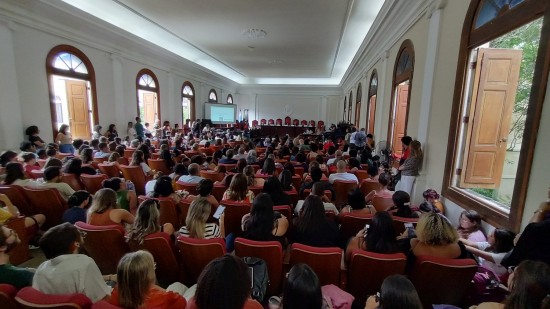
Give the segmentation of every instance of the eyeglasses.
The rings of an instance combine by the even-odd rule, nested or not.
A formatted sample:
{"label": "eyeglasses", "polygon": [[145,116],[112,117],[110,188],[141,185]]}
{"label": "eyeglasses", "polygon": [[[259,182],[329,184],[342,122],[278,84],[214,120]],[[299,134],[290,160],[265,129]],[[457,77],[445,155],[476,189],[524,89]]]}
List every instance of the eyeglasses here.
{"label": "eyeglasses", "polygon": [[515,272],[516,266],[509,266],[507,269],[507,270],[509,274],[513,274]]}

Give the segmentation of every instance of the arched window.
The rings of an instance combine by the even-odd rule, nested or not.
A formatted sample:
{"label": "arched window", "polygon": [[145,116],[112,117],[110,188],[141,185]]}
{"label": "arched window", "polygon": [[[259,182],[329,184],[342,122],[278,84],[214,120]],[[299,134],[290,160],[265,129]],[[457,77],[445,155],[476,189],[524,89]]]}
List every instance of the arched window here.
{"label": "arched window", "polygon": [[194,93],[195,93],[193,85],[189,81],[185,81],[182,86],[182,94],[181,98],[182,106],[182,123],[185,125],[189,125],[190,122],[195,120],[196,115],[195,114],[195,97]]}
{"label": "arched window", "polygon": [[160,113],[159,94],[159,85],[158,80],[153,72],[148,69],[143,69],[138,72],[136,81],[137,97],[137,112],[143,123],[155,124],[156,120],[160,121],[161,117]]}
{"label": "arched window", "polygon": [[99,123],[98,115],[96,85],[94,68],[86,55],[76,48],[68,45],[60,45],[53,48],[48,54],[46,61],[46,70],[48,78],[50,101],[51,117],[53,136],[55,137],[61,124],[68,124],[74,140],[79,138],[89,140],[93,131],[93,126]]}
{"label": "arched window", "polygon": [[362,94],[361,83],[359,83],[357,91],[356,101],[355,114],[355,125],[359,131],[360,128],[360,118],[361,100]]}
{"label": "arched window", "polygon": [[217,94],[215,90],[213,89],[212,88],[209,92],[209,94],[208,98],[209,102],[218,102]]}
{"label": "arched window", "polygon": [[227,97],[227,104],[233,104],[233,97],[230,93]]}
{"label": "arched window", "polygon": [[412,84],[414,65],[414,49],[411,40],[405,40],[402,44],[399,50],[394,69],[392,98],[390,108],[388,132],[388,139],[391,143],[394,151],[397,155],[401,155],[402,151],[401,142],[401,138],[406,135],[410,97],[410,89],[412,89]]}
{"label": "arched window", "polygon": [[347,97],[344,97],[343,112],[343,116],[342,121],[346,121],[347,104]]}
{"label": "arched window", "polygon": [[351,123],[353,108],[352,110],[353,95],[352,91],[350,91],[348,103],[348,109],[347,122],[350,123]]}
{"label": "arched window", "polygon": [[371,75],[369,86],[368,96],[367,115],[367,133],[374,134],[375,115],[376,109],[376,104],[378,80],[377,73],[376,69],[374,69]]}
{"label": "arched window", "polygon": [[444,178],[443,192],[447,198],[463,207],[477,210],[490,224],[518,231],[521,224],[541,116],[548,78],[550,55],[548,51],[550,32],[541,30],[550,28],[549,9],[547,1],[531,0],[504,0],[494,1],[472,0],[463,27],[458,63],[448,142],[448,152]]}

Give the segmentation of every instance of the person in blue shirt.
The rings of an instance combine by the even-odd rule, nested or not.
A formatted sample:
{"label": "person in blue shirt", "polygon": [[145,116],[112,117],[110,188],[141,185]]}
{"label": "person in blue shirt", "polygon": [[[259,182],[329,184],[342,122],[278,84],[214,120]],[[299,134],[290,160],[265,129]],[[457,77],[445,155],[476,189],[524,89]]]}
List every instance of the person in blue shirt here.
{"label": "person in blue shirt", "polygon": [[63,215],[63,221],[73,224],[79,221],[86,222],[87,216],[86,218],[87,208],[91,205],[92,199],[91,194],[83,190],[79,190],[81,191],[77,191],[70,196],[68,200],[68,204],[70,208],[65,211]]}

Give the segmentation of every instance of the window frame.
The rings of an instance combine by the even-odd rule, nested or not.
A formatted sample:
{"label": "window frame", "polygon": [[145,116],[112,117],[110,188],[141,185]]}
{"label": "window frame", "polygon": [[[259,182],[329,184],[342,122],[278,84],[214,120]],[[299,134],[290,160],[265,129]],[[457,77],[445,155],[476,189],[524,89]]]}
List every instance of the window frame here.
{"label": "window frame", "polygon": [[[182,105],[181,101],[183,98],[187,98],[191,101],[190,108],[190,120],[191,122],[196,120],[195,109],[195,92],[196,94],[194,87],[191,82],[187,81],[186,81],[182,84],[181,91],[181,95],[180,106]],[[188,95],[183,93],[184,90],[187,85],[191,88],[193,95]],[[182,118],[182,122],[185,126],[186,120]],[[181,112],[182,117],[183,116],[183,112]]]}
{"label": "window frame", "polygon": [[[442,189],[442,194],[451,201],[466,209],[472,209],[481,214],[487,222],[497,227],[507,228],[516,232],[520,230],[532,165],[548,80],[548,76],[550,68],[550,7],[544,8],[548,1],[526,0],[509,11],[501,11],[495,19],[475,29],[475,23],[479,10],[484,0],[472,0],[465,18],[460,45],[450,122],[447,152]],[[530,22],[540,17],[544,18],[538,52],[533,75],[532,87],[526,117],[526,125],[524,129],[523,138],[518,162],[524,162],[518,166],[509,213],[492,206],[490,201],[478,198],[453,184],[454,168],[460,155],[456,153],[460,147],[461,112],[464,106],[465,96],[464,89],[469,68],[468,64],[470,51],[474,48],[501,36]]]}
{"label": "window frame", "polygon": [[[50,112],[53,137],[57,136],[58,132],[55,119],[57,119],[55,103],[55,97],[53,75],[57,75],[89,81],[91,87],[92,113],[93,121],[94,125],[98,125],[99,121],[97,100],[97,96],[95,70],[89,58],[79,49],[70,45],[57,45],[50,50],[46,58],[46,71],[47,75],[48,91],[50,99]],[[79,58],[84,64],[88,72],[87,74],[64,70],[59,69],[54,67],[55,60],[59,54],[63,52],[73,54]],[[94,128],[90,128],[92,132]]]}
{"label": "window frame", "polygon": [[[208,102],[213,103],[211,102],[218,103],[218,96],[216,90],[212,88],[213,89],[210,89],[208,96]],[[214,100],[210,99],[211,94],[215,94],[214,95],[216,99]]]}
{"label": "window frame", "polygon": [[358,86],[356,95],[355,114],[355,125],[358,129],[359,131],[360,125],[360,114],[361,106],[362,88],[361,83],[359,83]]}
{"label": "window frame", "polygon": [[347,122],[351,124],[352,114],[353,108],[352,110],[353,102],[353,92],[351,89],[350,91],[348,105],[348,113]]}
{"label": "window frame", "polygon": [[[139,107],[139,90],[149,91],[151,92],[155,92],[157,97],[156,103],[157,111],[157,118],[161,121],[160,95],[160,87],[158,79],[154,73],[150,69],[144,68],[137,73],[136,78],[136,100],[137,116],[141,118]],[[145,74],[150,75],[155,83],[155,88],[140,85],[139,82],[140,78]]]}
{"label": "window frame", "polygon": [[[234,104],[234,100],[232,94],[228,94],[227,98],[226,99],[226,103],[232,105]],[[231,99],[231,103],[230,101]]]}
{"label": "window frame", "polygon": [[[378,87],[378,77],[377,70],[373,69],[369,83],[368,97],[367,102],[367,114],[366,129],[369,130],[370,126],[370,120],[371,122],[370,115],[372,106],[371,105],[371,100],[372,96],[377,96],[376,98],[375,105],[378,97],[377,95]],[[376,80],[376,85],[372,85],[374,80]],[[376,133],[374,132],[366,132],[374,135]],[[373,127],[374,129],[374,125],[375,121],[373,121]]]}

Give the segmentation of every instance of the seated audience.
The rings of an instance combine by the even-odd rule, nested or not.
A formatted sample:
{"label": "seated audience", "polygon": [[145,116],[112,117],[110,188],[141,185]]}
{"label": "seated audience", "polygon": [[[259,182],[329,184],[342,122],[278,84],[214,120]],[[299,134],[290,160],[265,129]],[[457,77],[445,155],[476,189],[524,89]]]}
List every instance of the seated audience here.
{"label": "seated audience", "polygon": [[314,184],[319,183],[319,185],[323,187],[323,190],[327,190],[331,191],[331,193],[334,200],[335,198],[335,193],[332,184],[331,184],[327,181],[322,181],[323,172],[322,171],[318,166],[314,166],[310,168],[310,178],[312,179],[306,179],[301,186],[299,191],[299,195],[300,197],[304,197],[304,190],[313,188]]}
{"label": "seated audience", "polygon": [[467,252],[463,244],[458,241],[459,237],[457,232],[452,226],[447,218],[439,214],[431,213],[422,216],[417,223],[416,232],[417,238],[413,238],[410,240],[411,248],[411,253],[410,257],[424,255],[453,259],[460,258],[466,258]]}
{"label": "seated audience", "polygon": [[13,285],[16,289],[20,289],[24,287],[31,286],[33,280],[34,272],[27,268],[17,267],[10,264],[9,257],[9,252],[19,245],[21,241],[17,233],[13,230],[0,223],[0,284],[8,284]]}
{"label": "seated audience", "polygon": [[94,225],[104,226],[109,225],[120,225],[124,228],[124,224],[132,224],[134,221],[134,216],[128,211],[124,209],[119,209],[116,198],[117,198],[116,192],[114,190],[107,188],[103,188],[96,192],[92,205],[88,211],[87,223]]}
{"label": "seated audience", "polygon": [[94,158],[108,158],[110,155],[111,154],[107,143],[99,143],[98,148],[100,149],[94,154]]}
{"label": "seated audience", "polygon": [[272,201],[275,206],[282,205],[292,205],[291,198],[284,192],[281,184],[276,177],[269,177],[266,181],[263,188],[262,192],[268,194]]}
{"label": "seated audience", "polygon": [[[330,211],[337,215],[339,214],[338,208],[331,202],[325,194],[325,187],[324,182],[316,182],[311,189],[310,195],[313,195],[321,197],[325,210],[326,211]],[[294,209],[295,214],[299,215],[302,208],[304,204],[304,200],[299,200],[296,205]]]}
{"label": "seated audience", "polygon": [[394,206],[390,208],[394,216],[405,218],[419,218],[418,214],[411,209],[410,204],[410,197],[408,193],[403,191],[397,191],[393,194],[392,198]]}
{"label": "seated audience", "polygon": [[133,190],[128,190],[128,184],[123,178],[113,177],[114,178],[107,179],[102,182],[103,188],[111,189],[116,192],[116,200],[119,208],[126,210],[132,213],[135,213],[137,209],[138,201],[136,192]]}
{"label": "seated audience", "polygon": [[66,202],[70,196],[75,192],[68,184],[61,181],[61,167],[49,167],[44,170],[44,177],[45,183],[41,183],[35,187],[40,188],[52,188],[57,190]]}
{"label": "seated audience", "polygon": [[374,295],[369,297],[366,302],[365,309],[374,309],[378,308],[391,309],[400,309],[402,308],[419,309],[423,308],[420,298],[413,284],[409,279],[402,275],[392,275],[385,278],[380,289],[380,295]]}
{"label": "seated audience", "polygon": [[185,298],[177,293],[163,289],[155,284],[156,280],[155,269],[155,262],[152,255],[148,251],[140,250],[139,251],[128,253],[122,257],[118,264],[117,273],[117,284],[108,302],[113,305],[125,308],[185,308],[187,304]]}
{"label": "seated audience", "polygon": [[66,164],[63,167],[63,173],[68,174],[73,174],[78,177],[82,174],[94,175],[96,174],[96,170],[91,166],[82,166],[82,160],[79,158],[73,158],[68,160]]}
{"label": "seated audience", "polygon": [[289,223],[287,218],[278,212],[274,212],[273,207],[274,205],[268,194],[260,193],[254,200],[250,213],[243,216],[241,222],[243,233],[243,237],[249,239],[259,241],[263,241],[280,240],[285,246],[285,242],[282,238],[286,233],[288,229]]}
{"label": "seated audience", "polygon": [[235,159],[233,159],[234,154],[234,150],[233,149],[229,149],[226,151],[225,158],[219,160],[218,163],[219,164],[236,164],[239,162]]}
{"label": "seated audience", "polygon": [[336,173],[331,174],[329,177],[329,181],[332,185],[333,184],[335,180],[356,181],[354,182],[358,183],[358,179],[357,178],[354,174],[346,172],[346,162],[343,160],[339,160],[341,161],[337,161],[336,166],[337,168]]}
{"label": "seated audience", "polygon": [[250,190],[248,190],[247,179],[245,175],[241,173],[236,173],[233,177],[230,184],[228,189],[224,193],[222,197],[222,201],[230,201],[248,203],[252,203],[254,199],[254,193]]}
{"label": "seated audience", "polygon": [[203,179],[205,179],[203,177],[199,176],[200,168],[199,164],[195,163],[193,163],[188,166],[188,175],[184,175],[180,176],[179,180],[180,182],[193,183],[198,183]]}
{"label": "seated audience", "polygon": [[353,250],[360,249],[371,252],[386,254],[397,253],[399,249],[396,237],[397,236],[393,225],[393,221],[391,216],[388,212],[382,211],[375,214],[372,219],[372,222],[367,230],[363,229],[360,230],[355,237],[351,238],[345,251],[346,259],[349,263]]}
{"label": "seated audience", "polygon": [[20,163],[16,162],[8,162],[5,167],[5,176],[3,184],[8,185],[16,185],[24,187],[24,186],[35,187],[39,186],[39,182],[31,179],[28,179],[25,175],[25,171],[23,167]]}
{"label": "seated audience", "polygon": [[139,150],[137,150],[133,153],[131,163],[130,161],[130,166],[137,166],[141,167],[146,177],[147,176],[153,176],[154,174],[153,170],[147,165],[145,160],[143,151]]}
{"label": "seated audience", "polygon": [[306,245],[320,247],[330,247],[337,246],[338,234],[338,227],[336,223],[326,218],[324,205],[321,197],[314,195],[310,195],[304,200],[303,207],[298,216],[294,221],[294,232],[293,236],[295,242],[301,243]]}
{"label": "seated audience", "polygon": [[255,173],[254,170],[253,166],[249,165],[244,168],[243,172],[246,176],[247,178],[247,182],[248,186],[261,187],[263,187],[265,183],[265,179],[263,178],[257,178]]}
{"label": "seated audience", "polygon": [[[13,218],[17,218],[22,215],[17,208],[10,200],[7,195],[0,193],[0,224],[4,224],[8,220]],[[44,214],[36,214],[29,216],[25,217],[24,222],[25,227],[27,230],[27,237],[31,237],[35,235],[46,220]]]}
{"label": "seated audience", "polygon": [[170,198],[175,204],[179,203],[184,196],[183,194],[181,195],[175,192],[172,185],[172,179],[168,176],[161,176],[156,180],[152,194],[148,194],[149,197],[158,198]]}
{"label": "seated audience", "polygon": [[444,213],[444,208],[443,204],[439,200],[439,194],[433,189],[428,189],[422,193],[425,201],[420,205],[419,206],[419,210],[424,213],[427,212],[431,212]]}
{"label": "seated audience", "polygon": [[482,266],[490,270],[499,277],[506,274],[507,270],[501,263],[502,259],[513,249],[515,235],[513,232],[497,228],[489,236],[487,242],[474,242],[463,239],[459,239],[465,246],[468,251],[478,257],[480,266]]}
{"label": "seated audience", "polygon": [[482,219],[480,215],[476,212],[472,210],[466,210],[461,213],[459,221],[459,225],[457,231],[460,237],[474,242],[486,242],[487,239],[484,233],[481,229],[482,225],[481,224]]}
{"label": "seated audience", "polygon": [[296,192],[296,188],[293,187],[293,183],[292,179],[293,175],[289,170],[286,169],[282,171],[282,172],[279,176],[279,180],[281,184],[283,191],[292,191]]}
{"label": "seated audience", "polygon": [[250,150],[246,156],[247,164],[254,164],[258,163],[257,154],[255,150]]}
{"label": "seated audience", "polygon": [[202,179],[197,186],[197,189],[198,195],[188,195],[187,198],[188,199],[194,200],[200,197],[200,198],[204,198],[209,202],[211,206],[215,209],[219,206],[219,203],[215,197],[211,194],[213,189],[214,183],[209,179]]}
{"label": "seated audience", "polygon": [[367,202],[371,202],[374,197],[391,198],[393,197],[394,191],[389,190],[388,187],[389,184],[391,179],[389,174],[385,173],[381,173],[378,178],[378,181],[381,187],[377,190],[373,190],[366,195],[365,200]]}
{"label": "seated audience", "polygon": [[376,209],[371,205],[367,205],[365,202],[365,197],[362,191],[358,187],[348,193],[348,205],[344,206],[339,213],[339,217],[341,217],[348,213],[360,214],[364,214],[366,215],[375,213]]}
{"label": "seated audience", "polygon": [[140,245],[142,244],[145,237],[151,234],[159,232],[163,232],[171,236],[175,233],[174,226],[170,223],[160,224],[159,202],[153,199],[149,199],[144,201],[139,205],[135,219],[126,236],[127,241]]}
{"label": "seated audience", "polygon": [[38,170],[42,169],[40,167],[36,165],[36,155],[33,153],[28,152],[21,155],[21,157],[23,160],[25,173],[27,178],[31,179],[35,177],[32,173],[33,170]]}
{"label": "seated audience", "polygon": [[[283,295],[280,305],[277,307],[269,307],[272,308],[304,308],[327,309],[333,308],[330,301],[323,297],[320,282],[314,270],[306,264],[301,263],[293,266],[287,275],[288,280],[284,288]],[[269,299],[271,304],[271,302],[274,297]]]}
{"label": "seated audience", "polygon": [[82,165],[92,165],[93,161],[93,149],[88,147],[84,147],[80,152],[80,158],[82,162]]}
{"label": "seated audience", "polygon": [[79,190],[74,193],[69,197],[68,202],[69,209],[66,210],[63,215],[63,222],[67,222],[73,224],[80,221],[82,222],[86,222],[86,216],[87,208],[91,206],[92,198],[91,194],[83,190]]}
{"label": "seated audience", "polygon": [[94,302],[107,298],[111,293],[111,288],[106,284],[100,271],[93,259],[79,252],[82,242],[81,236],[76,227],[68,222],[51,228],[41,237],[40,246],[47,260],[41,264],[37,269],[34,276],[32,287],[46,294],[65,294],[80,293],[84,294]]}
{"label": "seated audience", "polygon": [[277,173],[274,159],[267,157],[264,161],[262,169],[258,170],[256,174],[258,175],[267,176],[277,176]]}
{"label": "seated audience", "polygon": [[179,233],[182,236],[201,239],[206,239],[224,237],[225,235],[223,219],[225,214],[221,214],[219,221],[220,225],[213,223],[206,223],[211,213],[211,204],[204,198],[201,197],[196,199],[191,203],[184,226],[180,228]]}

